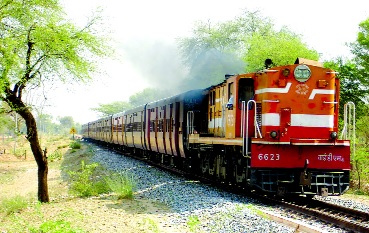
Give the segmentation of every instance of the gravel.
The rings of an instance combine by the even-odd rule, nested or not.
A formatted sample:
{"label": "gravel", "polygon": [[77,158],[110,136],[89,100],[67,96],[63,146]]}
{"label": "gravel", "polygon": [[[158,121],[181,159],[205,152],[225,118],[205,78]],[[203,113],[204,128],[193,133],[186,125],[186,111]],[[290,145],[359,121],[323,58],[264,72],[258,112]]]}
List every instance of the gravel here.
{"label": "gravel", "polygon": [[[242,196],[229,193],[196,181],[189,180],[166,172],[137,160],[103,149],[95,147],[95,154],[92,159],[109,169],[118,172],[129,172],[134,178],[136,182],[135,192],[135,196],[158,201],[164,203],[170,207],[172,211],[167,217],[169,220],[168,225],[179,225],[186,226],[196,232],[295,232],[295,229],[270,220],[262,214],[262,211],[267,211],[279,216],[295,219],[325,232],[346,232],[342,230],[329,226],[317,220],[310,220],[303,217],[277,207],[266,206],[252,199]],[[349,201],[345,200],[346,205],[352,206]],[[337,204],[341,199],[332,199]]]}

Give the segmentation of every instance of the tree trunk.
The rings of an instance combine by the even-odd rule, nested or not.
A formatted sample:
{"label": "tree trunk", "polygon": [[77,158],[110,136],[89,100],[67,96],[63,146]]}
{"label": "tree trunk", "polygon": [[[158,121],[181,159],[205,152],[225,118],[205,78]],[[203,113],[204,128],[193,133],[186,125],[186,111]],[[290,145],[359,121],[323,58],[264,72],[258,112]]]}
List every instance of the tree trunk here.
{"label": "tree trunk", "polygon": [[46,148],[44,153],[42,150],[39,142],[36,121],[32,113],[28,107],[26,107],[24,103],[18,98],[11,95],[8,95],[6,99],[5,99],[8,104],[13,107],[14,110],[25,120],[27,131],[27,135],[26,137],[30,144],[31,149],[35,159],[38,166],[38,200],[41,202],[49,202],[48,185],[47,174],[48,176],[48,161],[47,159]]}
{"label": "tree trunk", "polygon": [[41,147],[39,142],[37,129],[36,122],[31,112],[26,108],[24,116],[20,113],[20,114],[24,119],[26,123],[27,129],[27,138],[30,144],[33,154],[38,166],[38,200],[41,202],[49,202],[48,187],[47,177],[48,175],[48,165],[47,154],[42,151]]}

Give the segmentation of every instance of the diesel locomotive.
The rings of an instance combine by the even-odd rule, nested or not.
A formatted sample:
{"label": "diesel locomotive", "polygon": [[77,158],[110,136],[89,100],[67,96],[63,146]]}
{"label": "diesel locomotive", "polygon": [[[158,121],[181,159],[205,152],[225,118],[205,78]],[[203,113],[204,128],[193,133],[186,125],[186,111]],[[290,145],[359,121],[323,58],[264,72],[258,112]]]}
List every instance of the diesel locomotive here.
{"label": "diesel locomotive", "polygon": [[222,183],[226,183],[279,195],[339,195],[345,192],[349,187],[350,157],[350,140],[338,138],[339,96],[340,87],[336,72],[323,67],[319,62],[298,58],[294,64],[268,68],[253,73],[226,75],[222,83],[203,89],[193,90],[174,96],[145,104],[83,125],[82,132],[84,138],[109,145],[117,149],[138,155],[150,160],[200,175]]}

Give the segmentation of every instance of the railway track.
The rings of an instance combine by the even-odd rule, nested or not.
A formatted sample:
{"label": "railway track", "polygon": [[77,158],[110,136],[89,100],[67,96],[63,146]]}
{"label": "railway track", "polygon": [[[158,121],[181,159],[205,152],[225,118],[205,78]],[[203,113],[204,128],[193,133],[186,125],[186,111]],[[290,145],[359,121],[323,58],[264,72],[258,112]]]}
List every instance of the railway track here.
{"label": "railway track", "polygon": [[[308,218],[326,222],[327,223],[336,226],[349,232],[369,232],[369,213],[317,200],[304,198],[287,198],[283,199],[259,194],[255,192],[245,192],[244,188],[234,186],[225,184],[220,185],[215,181],[205,177],[199,176],[195,176],[187,172],[168,166],[159,163],[155,163],[145,158],[140,157],[130,153],[122,153],[122,151],[117,150],[113,150],[114,152],[143,161],[149,164],[174,173],[181,176],[187,177],[191,179],[197,179],[206,184],[210,184],[215,185],[230,192],[245,195],[263,202],[264,204],[277,205],[295,212],[298,214],[303,214]],[[317,230],[313,228],[309,229],[309,226],[304,226],[304,232],[317,232]],[[296,225],[294,224],[286,224],[289,225]],[[286,219],[284,219],[285,224]]]}
{"label": "railway track", "polygon": [[350,232],[369,232],[369,213],[358,210],[353,209],[313,199],[307,201],[302,199],[290,200],[281,200],[273,199],[273,202],[275,202],[279,205],[284,207],[315,218],[337,226]]}

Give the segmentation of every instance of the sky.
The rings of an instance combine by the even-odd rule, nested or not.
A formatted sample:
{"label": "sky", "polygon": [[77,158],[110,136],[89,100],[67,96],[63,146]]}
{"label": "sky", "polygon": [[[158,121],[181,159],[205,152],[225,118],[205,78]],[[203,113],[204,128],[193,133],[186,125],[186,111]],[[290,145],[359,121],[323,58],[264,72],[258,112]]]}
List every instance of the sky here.
{"label": "sky", "polygon": [[369,17],[369,2],[361,0],[341,1],[327,0],[323,1],[313,0],[305,1],[283,0],[275,1],[225,0],[136,0],[132,1],[120,0],[60,0],[66,12],[66,17],[79,26],[83,26],[96,10],[100,10],[103,23],[100,28],[102,33],[109,34],[112,39],[112,44],[116,51],[114,59],[101,60],[100,67],[102,74],[96,76],[88,85],[77,83],[65,85],[57,83],[47,94],[47,100],[44,104],[43,112],[55,116],[72,116],[75,121],[83,124],[98,118],[97,114],[91,110],[101,104],[105,104],[117,101],[128,101],[130,96],[148,87],[158,87],[162,85],[170,89],[185,73],[180,63],[176,49],[176,39],[190,36],[196,22],[201,21],[209,21],[215,23],[234,19],[245,10],[252,11],[258,11],[261,16],[270,18],[277,27],[286,26],[295,33],[301,34],[303,41],[322,55],[320,60],[326,60],[340,56],[349,57],[350,53],[346,43],[355,41],[359,23]]}

